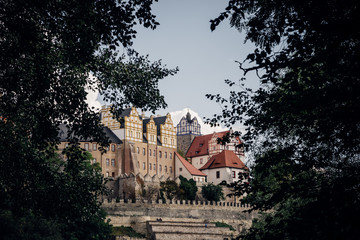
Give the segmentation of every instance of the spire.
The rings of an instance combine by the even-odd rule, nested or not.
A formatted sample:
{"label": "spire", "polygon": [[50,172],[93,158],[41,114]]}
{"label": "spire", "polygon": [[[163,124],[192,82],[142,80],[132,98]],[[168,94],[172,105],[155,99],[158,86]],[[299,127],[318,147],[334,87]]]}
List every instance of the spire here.
{"label": "spire", "polygon": [[186,116],[187,121],[190,122],[191,122],[191,114],[188,112]]}

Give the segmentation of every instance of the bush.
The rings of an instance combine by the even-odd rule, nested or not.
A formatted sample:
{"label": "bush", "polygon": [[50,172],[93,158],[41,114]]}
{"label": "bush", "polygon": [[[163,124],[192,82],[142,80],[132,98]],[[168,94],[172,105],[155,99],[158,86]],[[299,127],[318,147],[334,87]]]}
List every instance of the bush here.
{"label": "bush", "polygon": [[215,222],[215,226],[217,227],[221,227],[228,228],[233,231],[235,231],[235,229],[230,225],[226,223],[222,222]]}
{"label": "bush", "polygon": [[181,198],[184,200],[195,200],[196,195],[197,191],[197,188],[196,183],[193,179],[189,179],[189,180],[180,175],[180,188],[183,192]]}
{"label": "bush", "polygon": [[219,201],[224,199],[224,196],[222,187],[219,185],[215,185],[211,183],[202,186],[202,190],[201,192],[204,198],[209,201]]}
{"label": "bush", "polygon": [[[174,181],[172,180],[168,180],[164,182],[161,182],[160,185],[160,195],[164,193],[167,199],[172,200],[176,197],[180,195],[181,195],[181,191],[178,184]],[[165,199],[164,197],[163,201]],[[162,197],[163,199],[163,196]]]}

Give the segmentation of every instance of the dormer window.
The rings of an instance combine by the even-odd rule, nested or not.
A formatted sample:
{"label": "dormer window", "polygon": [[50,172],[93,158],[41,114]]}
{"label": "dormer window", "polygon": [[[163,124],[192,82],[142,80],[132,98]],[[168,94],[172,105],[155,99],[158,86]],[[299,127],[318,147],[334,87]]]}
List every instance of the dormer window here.
{"label": "dormer window", "polygon": [[195,154],[199,154],[199,151],[195,151]]}
{"label": "dormer window", "polygon": [[201,143],[200,142],[199,147],[202,147],[204,145]]}

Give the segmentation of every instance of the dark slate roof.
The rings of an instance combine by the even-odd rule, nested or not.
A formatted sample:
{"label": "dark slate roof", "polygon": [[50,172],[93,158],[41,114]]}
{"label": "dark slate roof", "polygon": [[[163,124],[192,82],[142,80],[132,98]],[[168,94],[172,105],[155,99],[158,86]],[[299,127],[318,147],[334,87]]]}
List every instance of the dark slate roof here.
{"label": "dark slate roof", "polygon": [[186,115],[186,120],[190,123],[192,123],[191,115],[189,111]]}
{"label": "dark slate roof", "polygon": [[[160,135],[160,125],[165,123],[166,119],[166,116],[163,116],[159,117],[154,117],[153,119],[155,123],[155,124],[157,127],[157,135]],[[150,118],[147,118],[143,120],[143,132],[146,133],[146,125],[150,120]]]}
{"label": "dark slate roof", "polygon": [[159,137],[160,133],[160,125],[165,123],[166,119],[166,116],[160,116],[162,117],[158,117],[154,118],[154,121],[157,127],[157,134]]}
{"label": "dark slate roof", "polygon": [[157,140],[157,145],[162,146],[162,144],[160,140],[160,137],[158,135]]}
{"label": "dark slate roof", "polygon": [[106,135],[109,139],[111,143],[123,144],[122,143],[122,141],[116,136],[112,130],[107,127],[104,127],[103,130]]}
{"label": "dark slate roof", "polygon": [[[63,142],[65,142],[69,140],[68,133],[69,129],[67,128],[66,124],[60,124],[58,129],[58,136],[60,137],[60,141]],[[111,143],[116,143],[120,144],[123,142],[107,127],[103,127],[103,131],[104,133],[109,139]],[[87,142],[92,141],[89,139],[79,139],[80,142]]]}
{"label": "dark slate roof", "polygon": [[128,109],[124,109],[120,115],[119,117],[122,117],[129,116],[131,111],[131,108],[126,108]]}
{"label": "dark slate roof", "polygon": [[144,132],[143,137],[143,141],[144,143],[148,143],[148,141],[146,137],[146,134]]}

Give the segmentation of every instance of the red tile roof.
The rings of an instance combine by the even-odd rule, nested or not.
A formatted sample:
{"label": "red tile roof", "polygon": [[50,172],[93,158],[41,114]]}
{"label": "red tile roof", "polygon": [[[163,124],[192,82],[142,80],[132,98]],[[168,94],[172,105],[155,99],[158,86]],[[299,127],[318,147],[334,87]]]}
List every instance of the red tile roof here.
{"label": "red tile roof", "polygon": [[212,169],[217,168],[219,168],[226,167],[244,169],[248,169],[245,165],[237,156],[233,151],[229,150],[223,150],[222,152],[210,158],[206,164],[198,170]]}
{"label": "red tile roof", "polygon": [[[200,136],[196,136],[193,140],[186,154],[186,157],[194,157],[199,156],[208,155],[208,151],[209,147],[208,148],[209,139],[210,141],[214,134],[214,133],[210,134]],[[226,135],[229,131],[223,131],[225,132],[221,132],[215,133],[217,136],[219,138],[220,138]]]}
{"label": "red tile roof", "polygon": [[201,176],[205,176],[207,175],[203,173],[196,168],[190,163],[186,160],[179,154],[176,151],[175,153],[176,155],[179,159],[183,165],[189,172],[192,175]]}

